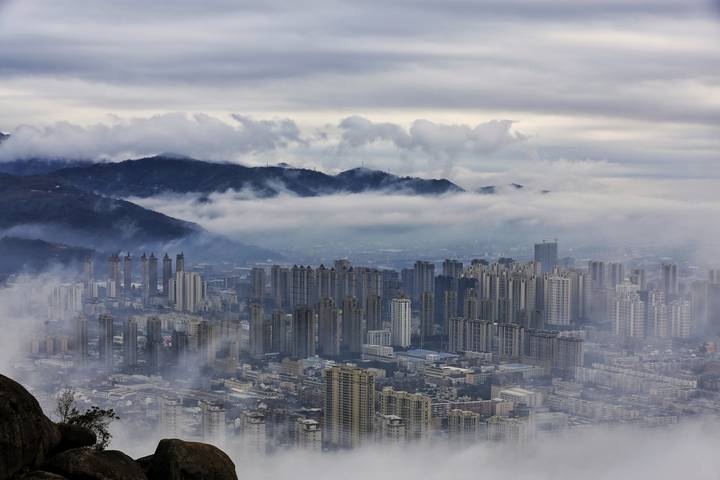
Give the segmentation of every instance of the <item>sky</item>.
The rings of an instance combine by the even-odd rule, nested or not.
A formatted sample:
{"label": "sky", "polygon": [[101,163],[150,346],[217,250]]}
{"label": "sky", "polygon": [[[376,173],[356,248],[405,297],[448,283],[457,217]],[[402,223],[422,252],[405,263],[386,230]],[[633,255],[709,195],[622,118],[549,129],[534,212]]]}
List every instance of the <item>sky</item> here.
{"label": "sky", "polygon": [[[283,162],[333,173],[362,165],[399,174],[448,178],[466,188],[515,182],[565,195],[565,206],[590,205],[583,218],[611,222],[607,233],[622,230],[628,219],[658,219],[646,232],[660,233],[692,216],[692,235],[698,236],[719,199],[716,188],[720,173],[720,0],[400,0],[395,2],[322,0],[302,2],[258,1],[177,1],[0,0],[0,129],[13,135],[0,145],[0,161],[31,157],[120,160],[165,152],[209,160],[261,165]],[[523,218],[532,217],[543,204],[526,198]],[[183,218],[205,220],[203,209],[192,208]],[[624,222],[612,223],[615,207]]]}

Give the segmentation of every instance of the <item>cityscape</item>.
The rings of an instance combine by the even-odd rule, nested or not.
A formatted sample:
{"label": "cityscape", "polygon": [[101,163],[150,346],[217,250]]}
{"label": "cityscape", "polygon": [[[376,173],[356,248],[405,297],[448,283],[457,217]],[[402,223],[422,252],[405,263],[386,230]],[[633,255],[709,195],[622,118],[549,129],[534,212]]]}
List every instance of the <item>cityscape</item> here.
{"label": "cityscape", "polygon": [[297,2],[274,0],[0,0],[0,480],[718,480],[720,469],[720,0],[312,0]]}
{"label": "cityscape", "polygon": [[31,302],[45,305],[48,315],[23,346],[23,355],[14,360],[14,377],[32,378],[35,394],[50,404],[61,389],[70,384],[85,403],[114,409],[136,433],[197,440],[265,456],[291,448],[321,453],[370,445],[508,443],[520,447],[574,430],[614,424],[661,428],[719,413],[720,377],[717,344],[720,327],[720,271],[669,262],[654,265],[561,257],[562,247],[556,240],[535,243],[533,258],[419,261],[401,268],[367,268],[342,258],[325,267],[281,264],[247,266],[195,264],[183,254],[123,253],[104,259],[86,258],[80,271],[52,287],[48,298],[32,297]]}

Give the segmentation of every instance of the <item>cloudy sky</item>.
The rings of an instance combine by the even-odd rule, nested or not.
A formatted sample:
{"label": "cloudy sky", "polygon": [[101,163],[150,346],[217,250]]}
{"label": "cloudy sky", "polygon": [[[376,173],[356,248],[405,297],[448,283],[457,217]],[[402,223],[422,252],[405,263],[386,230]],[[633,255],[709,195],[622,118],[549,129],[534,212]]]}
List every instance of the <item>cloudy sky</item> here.
{"label": "cloudy sky", "polygon": [[[720,0],[399,0],[394,2],[321,0],[303,2],[257,1],[190,1],[0,0],[0,130],[15,134],[0,146],[0,161],[33,156],[120,159],[165,152],[258,165],[281,162],[333,172],[363,164],[403,174],[449,178],[465,187],[516,182],[556,192],[604,194],[610,209],[625,194],[623,205],[681,202],[677,223],[700,202],[714,204],[720,169]],[[633,218],[649,214],[643,207],[628,213]]]}

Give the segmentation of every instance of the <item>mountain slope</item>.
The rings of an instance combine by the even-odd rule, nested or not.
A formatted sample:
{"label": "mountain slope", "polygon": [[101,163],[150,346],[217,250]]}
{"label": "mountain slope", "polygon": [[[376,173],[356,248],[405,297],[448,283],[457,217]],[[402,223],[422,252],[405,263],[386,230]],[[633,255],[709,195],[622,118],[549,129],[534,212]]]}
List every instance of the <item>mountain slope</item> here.
{"label": "mountain slope", "polygon": [[[60,235],[61,241],[75,245],[91,245],[126,242],[133,244],[157,241],[168,241],[187,236],[200,230],[198,226],[141,207],[126,201],[104,197],[66,185],[60,179],[42,176],[24,177],[0,175],[0,230],[39,230]],[[42,238],[58,239],[44,234]]]}
{"label": "mountain slope", "polygon": [[100,163],[85,167],[74,167],[57,170],[53,175],[63,178],[66,182],[82,189],[119,197],[148,197],[162,193],[205,193],[220,192],[232,189],[237,191],[248,189],[263,197],[273,197],[284,191],[305,197],[342,193],[356,193],[370,191],[390,191],[410,194],[433,195],[463,191],[460,187],[446,180],[430,180],[408,177],[399,177],[385,172],[362,169],[353,169],[334,176],[312,170],[277,166],[259,167],[248,167],[236,164],[206,162],[190,159],[167,157],[150,157],[142,159],[125,161],[117,163]]}

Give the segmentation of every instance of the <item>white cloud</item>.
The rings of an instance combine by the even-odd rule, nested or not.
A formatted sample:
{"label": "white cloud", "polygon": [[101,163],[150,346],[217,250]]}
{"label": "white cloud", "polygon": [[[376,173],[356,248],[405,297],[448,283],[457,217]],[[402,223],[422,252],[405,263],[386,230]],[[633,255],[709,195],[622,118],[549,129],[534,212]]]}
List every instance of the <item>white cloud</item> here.
{"label": "white cloud", "polygon": [[23,125],[13,131],[11,137],[0,145],[0,161],[22,158],[98,159],[121,160],[164,153],[171,153],[216,160],[234,160],[245,154],[253,154],[284,148],[293,143],[302,143],[297,125],[290,119],[266,120],[255,120],[247,116],[233,115],[234,124],[205,114],[186,115],[179,112],[148,117],[135,117],[127,119],[112,117],[110,122],[83,126],[66,122],[62,122],[40,127]]}

